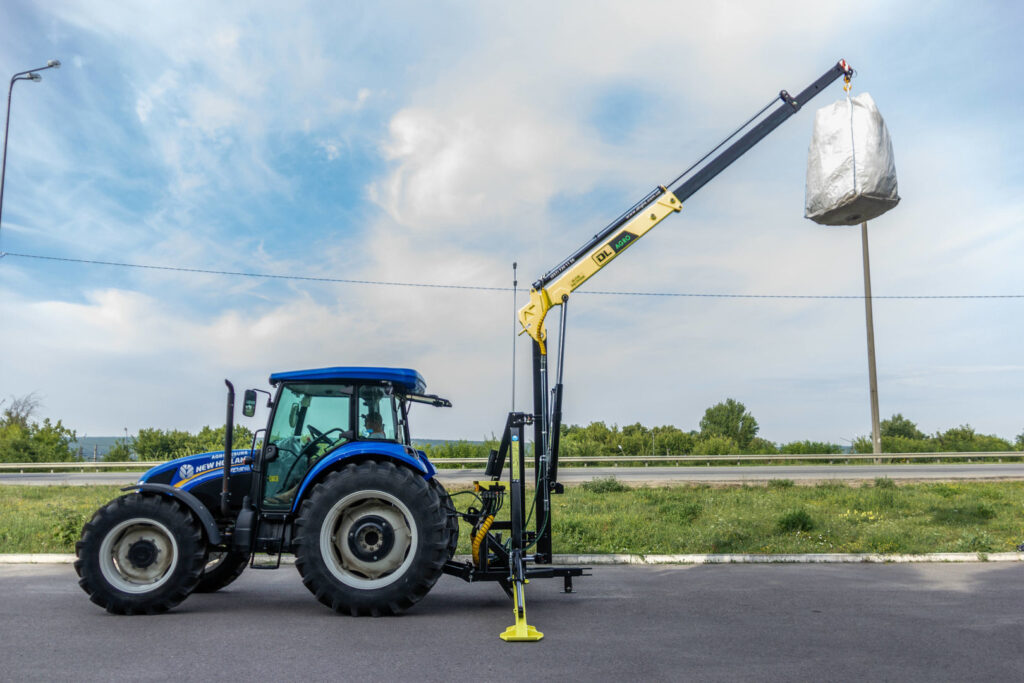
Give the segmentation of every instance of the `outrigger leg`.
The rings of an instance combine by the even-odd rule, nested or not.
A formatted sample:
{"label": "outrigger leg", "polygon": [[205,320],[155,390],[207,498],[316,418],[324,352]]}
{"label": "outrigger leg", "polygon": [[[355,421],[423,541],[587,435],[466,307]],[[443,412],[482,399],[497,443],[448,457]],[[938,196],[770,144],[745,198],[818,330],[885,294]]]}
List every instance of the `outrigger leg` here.
{"label": "outrigger leg", "polygon": [[519,551],[515,551],[512,560],[513,573],[512,580],[513,603],[515,618],[515,623],[500,634],[500,638],[508,642],[528,642],[537,641],[543,638],[543,633],[527,623],[526,615],[524,585],[529,582],[523,575],[522,559]]}

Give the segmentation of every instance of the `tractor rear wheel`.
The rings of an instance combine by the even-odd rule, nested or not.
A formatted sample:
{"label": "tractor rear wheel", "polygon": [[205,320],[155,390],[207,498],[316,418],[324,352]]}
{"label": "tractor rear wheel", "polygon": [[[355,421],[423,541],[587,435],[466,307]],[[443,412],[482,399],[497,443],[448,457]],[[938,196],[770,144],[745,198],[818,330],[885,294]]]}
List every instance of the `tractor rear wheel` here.
{"label": "tractor rear wheel", "polygon": [[389,462],[368,461],[331,473],[302,505],[296,525],[296,565],[307,588],[323,603],[336,611],[353,615],[393,615],[404,611],[424,597],[437,580],[447,559],[449,536],[445,512],[436,490],[416,472]]}
{"label": "tractor rear wheel", "polygon": [[79,584],[94,603],[115,614],[153,614],[166,611],[183,601],[195,589],[204,565],[205,551],[201,530],[188,511],[171,498],[136,493],[119,498],[97,511],[91,521],[85,524],[81,538],[76,545],[77,560],[74,565],[80,578]]}
{"label": "tractor rear wheel", "polygon": [[444,487],[435,476],[429,482],[430,486],[434,489],[442,505],[442,509],[446,516],[446,524],[448,536],[446,559],[450,560],[454,555],[458,545],[459,529],[459,519],[452,499]]}
{"label": "tractor rear wheel", "polygon": [[212,593],[224,588],[238,578],[248,565],[250,554],[233,551],[209,551],[207,555],[202,573],[193,593]]}

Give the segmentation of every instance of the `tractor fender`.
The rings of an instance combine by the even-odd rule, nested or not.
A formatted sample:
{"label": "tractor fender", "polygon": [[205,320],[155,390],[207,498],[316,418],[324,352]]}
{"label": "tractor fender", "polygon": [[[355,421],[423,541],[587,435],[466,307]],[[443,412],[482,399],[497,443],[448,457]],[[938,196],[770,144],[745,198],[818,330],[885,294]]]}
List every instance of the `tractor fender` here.
{"label": "tractor fender", "polygon": [[171,496],[186,505],[199,520],[203,527],[209,544],[218,546],[222,540],[220,531],[211,512],[197,497],[187,491],[166,484],[146,483],[139,483],[125,488],[121,491],[137,490],[142,493],[156,493]]}
{"label": "tractor fender", "polygon": [[330,453],[314,465],[306,475],[296,496],[292,511],[298,510],[308,489],[318,481],[328,471],[336,468],[347,460],[361,456],[393,461],[398,465],[410,468],[426,479],[433,477],[436,471],[423,452],[396,443],[388,442],[377,443],[365,441],[359,441],[345,445]]}

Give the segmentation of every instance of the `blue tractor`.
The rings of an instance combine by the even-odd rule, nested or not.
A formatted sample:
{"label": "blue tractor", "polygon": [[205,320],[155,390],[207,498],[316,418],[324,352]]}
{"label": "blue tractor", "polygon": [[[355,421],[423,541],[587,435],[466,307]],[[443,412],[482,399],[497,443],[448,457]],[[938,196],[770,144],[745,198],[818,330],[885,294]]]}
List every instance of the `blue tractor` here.
{"label": "blue tractor", "polygon": [[[266,428],[257,431],[250,448],[234,450],[231,443],[235,389],[228,383],[227,440],[224,453],[205,453],[176,459],[148,470],[130,492],[98,510],[84,528],[76,548],[79,583],[97,605],[118,614],[158,613],[172,608],[194,592],[213,592],[231,583],[250,563],[254,553],[271,553],[279,566],[281,553],[292,553],[305,585],[323,603],[336,611],[358,615],[396,614],[410,607],[430,591],[454,553],[458,539],[458,517],[426,454],[412,446],[408,417],[414,402],[450,408],[448,400],[425,393],[425,381],[416,370],[372,367],[334,367],[273,374],[269,383],[277,390],[268,402],[270,413]],[[258,390],[246,390],[242,414],[254,416]]]}

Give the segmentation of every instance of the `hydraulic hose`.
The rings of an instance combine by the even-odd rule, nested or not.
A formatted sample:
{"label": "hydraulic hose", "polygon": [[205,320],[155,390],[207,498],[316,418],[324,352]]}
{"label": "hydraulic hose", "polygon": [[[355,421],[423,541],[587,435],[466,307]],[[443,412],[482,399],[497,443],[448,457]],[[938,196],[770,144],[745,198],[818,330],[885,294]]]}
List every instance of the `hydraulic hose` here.
{"label": "hydraulic hose", "polygon": [[494,521],[494,515],[489,515],[483,522],[474,537],[472,544],[472,557],[475,565],[479,565],[479,555],[480,547]]}

